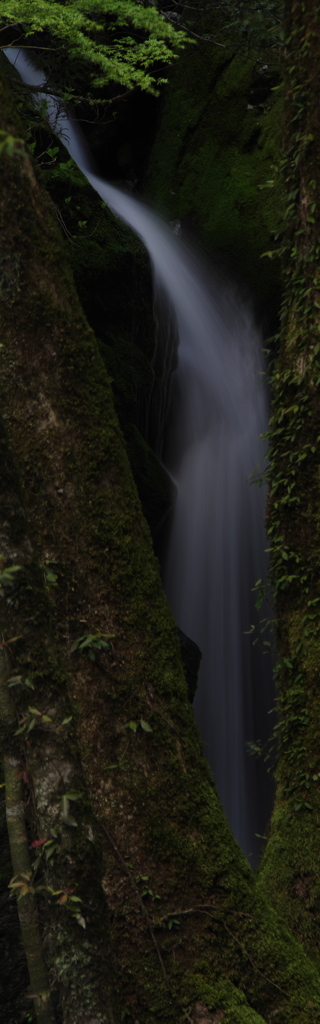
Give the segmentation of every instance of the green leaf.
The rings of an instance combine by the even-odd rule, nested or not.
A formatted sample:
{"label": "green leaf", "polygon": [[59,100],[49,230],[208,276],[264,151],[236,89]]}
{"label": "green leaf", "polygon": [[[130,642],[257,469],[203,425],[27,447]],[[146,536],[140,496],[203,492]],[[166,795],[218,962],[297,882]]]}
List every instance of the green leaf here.
{"label": "green leaf", "polygon": [[14,735],[17,736],[21,734],[26,730],[27,726],[27,722],[25,722],[15,731]]}
{"label": "green leaf", "polygon": [[49,584],[53,585],[57,585],[57,576],[52,570],[45,566],[44,565],[44,570],[46,579]]}
{"label": "green leaf", "polygon": [[140,722],[141,727],[145,732],[152,733],[153,730],[152,729],[150,725],[145,720],[141,719]]}
{"label": "green leaf", "polygon": [[47,845],[44,849],[46,860],[49,861],[55,855],[57,851],[57,847],[56,844],[55,844],[48,848],[47,849]]}
{"label": "green leaf", "polygon": [[61,799],[61,814],[64,820],[66,818],[69,812],[69,801],[67,796],[63,795]]}
{"label": "green leaf", "polygon": [[135,733],[136,733],[137,729],[137,723],[133,721],[130,721],[127,725],[128,728]]}
{"label": "green leaf", "polygon": [[78,824],[74,817],[72,815],[68,814],[67,816],[63,818],[64,824],[68,825],[70,827],[78,827]]}
{"label": "green leaf", "polygon": [[[64,824],[73,827],[78,827],[77,821],[75,819],[69,812],[69,799],[74,799],[74,796],[69,797],[69,794],[64,794],[61,800],[61,816]],[[80,797],[77,793],[76,799],[78,799],[78,795]]]}
{"label": "green leaf", "polygon": [[38,868],[42,858],[42,854],[36,857],[36,858],[32,863],[33,872],[35,873],[36,872]]}
{"label": "green leaf", "polygon": [[80,642],[80,649],[81,651],[88,647],[90,647],[95,639],[95,635],[89,634],[85,635],[85,637],[81,638],[80,639],[79,644]]}
{"label": "green leaf", "polygon": [[[13,576],[14,573],[22,571],[22,566],[11,566],[0,571],[0,586],[5,587],[13,587],[14,583]],[[1,154],[1,147],[0,152]],[[1,137],[1,131],[0,134]]]}
{"label": "green leaf", "polygon": [[29,688],[33,690],[35,689],[35,687],[33,681],[28,678],[27,677],[24,681],[24,682],[28,689]]}
{"label": "green leaf", "polygon": [[76,914],[75,917],[76,920],[79,925],[84,929],[86,928],[86,922],[83,916],[79,914]]}
{"label": "green leaf", "polygon": [[74,641],[70,648],[71,653],[75,652],[78,648],[80,641],[80,639],[78,639]]}
{"label": "green leaf", "polygon": [[10,688],[22,684],[22,677],[21,675],[19,676],[13,676],[9,679],[7,684],[9,689]]}
{"label": "green leaf", "polygon": [[34,718],[32,718],[30,722],[27,724],[26,733],[27,734],[34,728],[37,722],[37,720],[34,716]]}

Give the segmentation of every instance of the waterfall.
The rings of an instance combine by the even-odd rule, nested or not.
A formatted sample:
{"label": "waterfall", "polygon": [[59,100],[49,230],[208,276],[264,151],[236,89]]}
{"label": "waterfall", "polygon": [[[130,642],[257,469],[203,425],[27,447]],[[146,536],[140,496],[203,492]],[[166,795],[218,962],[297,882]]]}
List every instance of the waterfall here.
{"label": "waterfall", "polygon": [[[76,123],[67,117],[54,96],[47,97],[47,118],[96,192],[142,239],[151,257],[158,310],[163,307],[163,295],[168,297],[168,310],[172,307],[179,337],[178,368],[173,372],[169,415],[170,427],[164,455],[165,463],[178,491],[172,522],[164,571],[165,588],[178,626],[199,645],[203,655],[195,704],[195,714],[217,788],[232,830],[252,863],[256,861],[259,844],[254,833],[263,831],[270,808],[271,785],[263,765],[247,755],[246,742],[265,741],[269,733],[268,714],[273,702],[270,657],[265,656],[262,641],[253,647],[250,629],[258,623],[253,590],[256,581],[265,577],[267,569],[264,518],[265,492],[250,484],[250,476],[264,461],[264,448],[260,436],[267,424],[267,402],[262,370],[261,338],[251,313],[231,285],[216,274],[208,275],[190,249],[142,202],[103,181],[96,173],[87,146]],[[4,51],[25,82],[35,87],[35,99],[44,97],[36,91],[44,81],[44,74],[34,68],[21,50],[8,49]],[[165,334],[170,337],[170,323]]]}
{"label": "waterfall", "polygon": [[[179,365],[173,381],[172,407],[167,464],[177,488],[177,495],[168,544],[164,582],[173,612],[179,625],[200,647],[202,658],[194,710],[220,797],[233,832],[252,863],[256,863],[260,847],[255,833],[263,833],[271,807],[272,787],[263,762],[259,764],[247,753],[247,741],[267,740],[270,729],[268,714],[272,706],[272,669],[267,631],[253,648],[259,624],[253,589],[256,581],[267,578],[267,564],[264,522],[265,492],[249,483],[251,474],[263,464],[264,450],[260,435],[266,428],[268,410],[261,363],[261,340],[249,311],[225,283],[222,295],[221,290],[199,296],[197,311],[197,334],[193,323],[184,333],[180,332]],[[196,344],[200,331],[202,344]],[[256,633],[249,634],[253,624]]]}

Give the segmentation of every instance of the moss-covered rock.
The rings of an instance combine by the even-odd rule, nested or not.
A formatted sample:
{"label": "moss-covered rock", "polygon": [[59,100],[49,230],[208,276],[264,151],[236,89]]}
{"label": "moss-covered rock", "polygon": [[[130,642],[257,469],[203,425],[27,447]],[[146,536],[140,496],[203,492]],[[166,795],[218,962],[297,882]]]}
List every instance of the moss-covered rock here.
{"label": "moss-covered rock", "polygon": [[320,628],[319,622],[320,582],[319,508],[320,504],[319,450],[320,430],[320,370],[319,347],[320,317],[319,231],[320,217],[320,184],[319,175],[320,145],[318,96],[320,87],[319,34],[319,9],[315,3],[308,6],[288,2],[284,3],[286,46],[284,63],[285,105],[284,127],[286,199],[286,226],[282,239],[285,287],[277,358],[274,363],[272,384],[273,402],[269,433],[269,473],[270,485],[267,524],[270,538],[271,575],[276,602],[278,661],[277,671],[279,716],[277,729],[279,741],[276,796],[269,838],[261,867],[259,884],[311,956],[320,962],[319,920],[320,916],[319,826],[320,822]]}
{"label": "moss-covered rock", "polygon": [[44,178],[57,208],[59,218],[68,240],[69,257],[82,306],[99,342],[104,362],[111,378],[116,409],[126,439],[128,455],[144,513],[154,536],[158,526],[173,500],[172,488],[168,477],[153,451],[154,439],[151,421],[148,414],[151,395],[154,408],[160,399],[161,375],[154,363],[155,337],[151,273],[148,254],[136,234],[118,219],[99,198],[72,162],[72,178],[60,170],[59,160],[53,170],[45,172]]}
{"label": "moss-covered rock", "polygon": [[[160,400],[162,368],[154,362],[155,338],[152,285],[149,257],[142,243],[134,232],[117,218],[88,184],[86,178],[67,155],[63,146],[41,119],[35,118],[28,97],[21,99],[15,71],[3,60],[17,94],[20,111],[35,155],[39,155],[41,177],[52,198],[58,220],[65,235],[69,261],[82,306],[98,340],[104,362],[111,378],[116,409],[126,439],[129,458],[145,516],[154,534],[173,500],[172,486],[153,449],[155,441],[154,430],[155,411],[149,418],[150,395],[154,409]],[[0,254],[0,298],[13,298],[19,283],[19,256]]]}

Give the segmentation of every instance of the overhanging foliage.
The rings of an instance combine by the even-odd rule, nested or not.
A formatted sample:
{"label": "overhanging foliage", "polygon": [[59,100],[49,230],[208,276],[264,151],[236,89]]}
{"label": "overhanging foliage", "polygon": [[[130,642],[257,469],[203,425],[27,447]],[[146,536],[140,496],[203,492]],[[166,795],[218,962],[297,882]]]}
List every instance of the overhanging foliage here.
{"label": "overhanging foliage", "polygon": [[91,79],[93,87],[104,87],[110,80],[130,89],[137,86],[150,92],[156,92],[156,86],[163,81],[155,71],[155,66],[172,60],[187,39],[186,33],[177,30],[152,6],[145,6],[136,0],[49,0],[1,0],[0,33],[14,27],[18,31],[13,44],[21,43],[41,49],[41,35],[45,36],[43,47],[48,49],[47,34],[51,37],[54,46],[58,45],[71,58],[79,58],[91,68]]}

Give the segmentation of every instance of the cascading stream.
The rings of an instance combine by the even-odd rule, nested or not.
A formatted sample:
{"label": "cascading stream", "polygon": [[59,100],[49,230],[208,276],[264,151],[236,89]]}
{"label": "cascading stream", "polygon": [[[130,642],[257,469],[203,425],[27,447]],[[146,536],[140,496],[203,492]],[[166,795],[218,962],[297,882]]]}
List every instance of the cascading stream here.
{"label": "cascading stream", "polygon": [[[230,284],[211,276],[210,283],[195,255],[142,203],[105,182],[96,174],[87,146],[77,125],[63,112],[54,96],[47,97],[47,119],[95,190],[119,217],[133,228],[146,244],[153,266],[155,295],[168,295],[168,307],[173,307],[179,338],[178,367],[172,376],[170,426],[164,461],[178,489],[164,572],[165,589],[179,627],[199,645],[203,656],[194,710],[222,803],[234,834],[253,864],[256,860],[259,844],[254,834],[263,832],[268,817],[271,787],[263,763],[258,763],[246,752],[246,741],[266,740],[269,732],[267,716],[273,702],[270,658],[262,656],[263,646],[252,647],[252,637],[245,634],[257,620],[252,588],[266,573],[264,518],[265,490],[250,486],[249,476],[263,462],[264,452],[260,436],[267,423],[267,400],[261,374],[261,340],[251,315]],[[36,91],[44,82],[44,74],[34,68],[21,50],[7,49],[6,54],[26,83],[35,87],[35,100],[44,97]]]}
{"label": "cascading stream", "polygon": [[[195,714],[220,796],[233,831],[252,863],[256,863],[260,845],[255,833],[263,834],[270,807],[272,788],[263,762],[259,764],[247,753],[247,741],[267,740],[270,729],[268,712],[272,706],[272,682],[271,659],[263,654],[269,647],[252,645],[251,624],[259,625],[253,590],[256,581],[266,577],[267,567],[264,521],[265,493],[250,484],[250,474],[263,462],[264,450],[259,436],[267,424],[267,406],[265,390],[261,381],[261,342],[249,313],[225,286],[224,303],[218,294],[202,313],[202,329],[205,340],[205,353],[196,346],[185,349],[180,334],[179,367],[173,383],[169,468],[177,487],[177,496],[168,545],[164,582],[171,606],[180,628],[197,642],[203,655],[194,707]],[[226,377],[222,401],[217,401],[213,381],[216,377],[216,361],[221,362],[221,350],[216,344],[217,333],[223,345],[223,372]]]}

